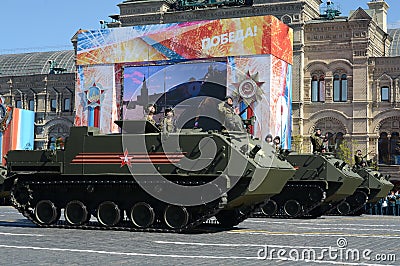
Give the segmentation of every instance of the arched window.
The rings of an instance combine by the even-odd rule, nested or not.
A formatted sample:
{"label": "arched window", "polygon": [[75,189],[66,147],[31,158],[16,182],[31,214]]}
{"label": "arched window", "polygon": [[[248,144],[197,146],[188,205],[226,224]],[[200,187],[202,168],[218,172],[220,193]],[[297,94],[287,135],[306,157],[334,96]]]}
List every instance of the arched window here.
{"label": "arched window", "polygon": [[29,110],[34,111],[35,103],[34,105],[34,100],[32,99],[30,100],[29,101]]}
{"label": "arched window", "polygon": [[55,99],[51,99],[51,106],[50,110],[52,111],[56,111],[57,109],[57,100]]}
{"label": "arched window", "polygon": [[341,91],[342,101],[347,101],[348,89],[348,85],[347,76],[346,74],[342,74],[341,79]]}
{"label": "arched window", "polygon": [[393,132],[391,133],[390,144],[390,149],[391,161],[390,159],[391,164],[400,165],[400,143],[399,132]]}
{"label": "arched window", "polygon": [[345,74],[343,74],[340,76],[337,74],[334,75],[333,88],[333,98],[334,102],[346,102],[347,100],[348,90],[347,75]]}
{"label": "arched window", "polygon": [[325,100],[325,80],[324,75],[322,75],[318,78],[315,74],[312,78],[311,83],[311,101],[314,102],[324,102]]}
{"label": "arched window", "polygon": [[389,88],[388,86],[385,86],[381,87],[381,101],[389,101]]}
{"label": "arched window", "polygon": [[71,109],[71,100],[69,98],[65,98],[64,101],[64,106],[63,111],[70,111]]}
{"label": "arched window", "polygon": [[285,15],[283,16],[282,16],[281,20],[284,24],[288,25],[288,24],[292,23],[292,19],[289,15]]}
{"label": "arched window", "polygon": [[389,141],[387,132],[381,132],[378,141],[378,157],[379,163],[384,164],[388,164],[390,163],[389,150]]}
{"label": "arched window", "polygon": [[318,100],[318,80],[317,76],[313,76],[312,78],[311,85],[311,101],[313,102],[317,102]]}
{"label": "arched window", "polygon": [[20,100],[16,100],[15,106],[16,108],[20,108],[21,110],[22,106],[22,101]]}

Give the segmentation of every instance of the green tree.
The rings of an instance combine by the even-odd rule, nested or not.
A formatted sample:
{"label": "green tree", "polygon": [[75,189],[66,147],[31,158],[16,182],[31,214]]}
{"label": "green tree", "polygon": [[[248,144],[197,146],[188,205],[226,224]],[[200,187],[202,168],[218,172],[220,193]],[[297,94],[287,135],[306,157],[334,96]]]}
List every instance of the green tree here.
{"label": "green tree", "polygon": [[354,143],[348,141],[344,139],[339,145],[338,149],[336,152],[338,158],[344,161],[348,164],[353,165],[354,163],[354,161],[352,149]]}

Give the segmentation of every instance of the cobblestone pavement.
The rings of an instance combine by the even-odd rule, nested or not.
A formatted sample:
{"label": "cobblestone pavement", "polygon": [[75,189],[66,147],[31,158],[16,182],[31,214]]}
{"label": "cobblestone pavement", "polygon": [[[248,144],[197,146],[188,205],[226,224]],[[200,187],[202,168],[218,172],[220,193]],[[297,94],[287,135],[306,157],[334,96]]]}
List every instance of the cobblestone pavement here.
{"label": "cobblestone pavement", "polygon": [[53,265],[58,264],[81,265],[109,265],[113,264],[126,265],[138,264],[143,265],[264,265],[268,264],[281,265],[400,265],[400,217],[364,215],[360,217],[324,217],[316,219],[297,219],[287,220],[254,218],[245,221],[230,231],[217,231],[205,226],[199,234],[144,233],[116,231],[58,229],[39,228],[29,222],[11,207],[0,207],[0,265]]}

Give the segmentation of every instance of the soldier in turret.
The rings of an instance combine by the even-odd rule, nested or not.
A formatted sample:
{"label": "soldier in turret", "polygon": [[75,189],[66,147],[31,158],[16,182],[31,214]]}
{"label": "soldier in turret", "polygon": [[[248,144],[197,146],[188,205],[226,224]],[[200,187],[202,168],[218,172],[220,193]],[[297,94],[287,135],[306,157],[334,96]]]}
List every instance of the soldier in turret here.
{"label": "soldier in turret", "polygon": [[276,151],[279,152],[282,150],[280,137],[278,136],[277,136],[273,139],[273,143]]}
{"label": "soldier in turret", "polygon": [[150,104],[146,107],[145,112],[146,110],[145,118],[147,121],[157,127],[158,127],[156,121],[154,119],[154,115],[156,111],[156,107],[155,104]]}
{"label": "soldier in turret", "polygon": [[272,146],[274,146],[273,139],[272,135],[270,134],[269,134],[265,137],[265,141]]}
{"label": "soldier in turret", "polygon": [[164,117],[162,121],[161,122],[161,130],[168,133],[175,132],[175,122],[173,118],[174,117],[174,113],[173,109],[168,107],[168,108],[165,109],[164,113]]}
{"label": "soldier in turret", "polygon": [[367,166],[367,161],[365,159],[367,155],[363,156],[362,157],[362,152],[361,150],[357,150],[357,152],[355,156],[354,154],[355,164],[356,166],[365,167]]}
{"label": "soldier in turret", "polygon": [[222,125],[223,123],[223,128],[227,130],[237,131],[241,131],[243,130],[243,126],[242,121],[241,121],[239,116],[237,115],[233,106],[233,101],[232,97],[228,96],[227,96],[224,101],[218,104],[218,110],[220,114]]}
{"label": "soldier in turret", "polygon": [[312,145],[313,149],[313,153],[318,152],[322,152],[323,144],[324,137],[323,139],[322,135],[321,130],[320,128],[316,128],[314,133],[310,136],[310,138]]}

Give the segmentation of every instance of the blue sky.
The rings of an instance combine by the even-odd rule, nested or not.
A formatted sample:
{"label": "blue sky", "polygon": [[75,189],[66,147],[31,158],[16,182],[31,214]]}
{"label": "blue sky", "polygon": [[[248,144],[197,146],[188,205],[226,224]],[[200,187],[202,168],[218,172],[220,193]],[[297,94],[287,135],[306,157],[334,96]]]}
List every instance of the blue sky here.
{"label": "blue sky", "polygon": [[[20,53],[38,51],[72,49],[71,38],[80,28],[85,29],[96,29],[100,28],[99,20],[110,20],[108,16],[112,14],[118,14],[120,9],[116,6],[123,0],[1,0],[0,9],[0,17],[3,24],[0,28],[0,54],[9,53]],[[388,18],[389,26],[393,27],[400,28],[400,0],[386,0],[390,7]],[[359,6],[366,9],[368,0],[335,0],[334,3],[341,7],[342,14],[347,16],[350,10],[357,9]]]}
{"label": "blue sky", "polygon": [[[341,11],[342,11],[342,15],[347,16],[348,16],[350,10],[354,10],[360,7],[364,9],[368,9],[368,7],[367,3],[371,1],[372,0],[333,0],[331,1],[335,3],[334,4],[339,6]],[[400,6],[400,0],[386,0],[386,1],[390,7],[389,9],[388,16],[388,23],[389,28],[400,28],[400,12],[399,14]],[[324,3],[327,0],[323,0]]]}

